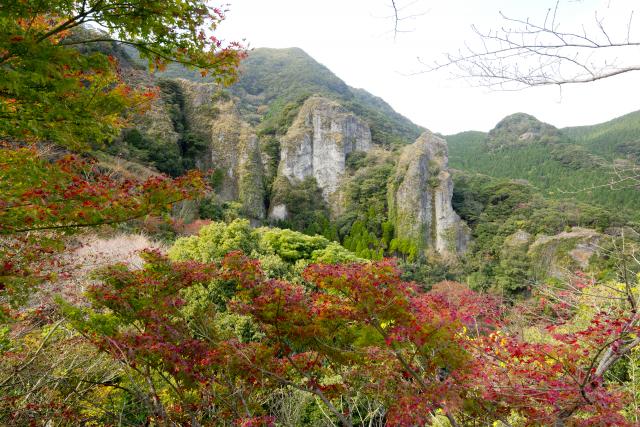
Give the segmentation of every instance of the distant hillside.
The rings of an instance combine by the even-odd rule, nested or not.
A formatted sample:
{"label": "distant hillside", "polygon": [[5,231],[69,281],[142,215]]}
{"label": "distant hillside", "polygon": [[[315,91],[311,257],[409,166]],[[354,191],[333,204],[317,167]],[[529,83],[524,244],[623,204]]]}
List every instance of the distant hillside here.
{"label": "distant hillside", "polygon": [[[240,111],[247,121],[257,126],[261,133],[272,134],[279,134],[288,128],[302,103],[311,95],[318,94],[338,101],[346,108],[367,121],[371,128],[373,143],[388,146],[411,143],[421,134],[422,128],[396,112],[383,100],[363,90],[350,87],[326,67],[315,60],[301,49],[297,48],[279,49],[259,48],[252,51],[247,59],[242,63],[240,80],[228,90],[238,99]],[[180,77],[202,82],[200,75],[176,65],[171,65],[158,77],[169,78]]]}
{"label": "distant hillside", "polygon": [[471,131],[448,136],[450,164],[453,168],[480,173],[499,178],[524,179],[549,196],[559,199],[571,198],[609,208],[613,206],[635,218],[639,218],[640,198],[636,188],[624,188],[611,189],[607,184],[616,179],[614,165],[632,166],[640,153],[640,113],[633,113],[600,125],[585,127],[558,129],[522,112],[507,117],[488,133]]}
{"label": "distant hillside", "polygon": [[533,116],[523,113],[517,113],[506,117],[499,122],[487,135],[487,143],[492,149],[497,150],[512,147],[536,144],[548,144],[567,143],[567,138],[558,129],[551,125],[540,121]]}
{"label": "distant hillside", "polygon": [[591,126],[571,127],[562,129],[562,131],[576,143],[582,146],[589,151],[611,160],[618,158],[628,158],[638,162],[640,159],[640,110],[617,118],[607,122]]}
{"label": "distant hillside", "polygon": [[[619,231],[617,227],[631,224],[630,218],[640,219],[640,201],[635,190],[614,191],[601,187],[611,176],[612,162],[622,156],[606,154],[621,149],[592,150],[598,135],[609,135],[603,144],[610,144],[610,129],[632,129],[633,121],[623,120],[623,125],[562,130],[522,112],[507,116],[491,132],[466,132],[448,137],[449,160],[443,140],[427,132],[417,138],[422,129],[394,111],[387,103],[365,91],[352,88],[300,49],[255,49],[242,64],[239,82],[226,88],[174,64],[164,72],[151,75],[137,65],[135,54],[113,49],[126,69],[128,81],[158,85],[159,95],[149,109],[107,149],[110,155],[100,159],[113,170],[139,174],[147,169],[135,170],[136,162],[175,176],[193,168],[212,172],[209,178],[211,190],[200,200],[185,204],[173,214],[186,223],[197,219],[223,221],[245,218],[253,225],[278,226],[333,240],[362,259],[380,259],[386,256],[398,256],[406,278],[430,285],[445,280],[463,279],[474,287],[517,298],[528,295],[530,283],[558,276],[559,272],[587,268],[599,273],[609,268],[603,259],[589,266],[570,255],[577,246],[583,255]],[[614,147],[627,146],[636,132],[632,130],[625,137],[616,138]]]}

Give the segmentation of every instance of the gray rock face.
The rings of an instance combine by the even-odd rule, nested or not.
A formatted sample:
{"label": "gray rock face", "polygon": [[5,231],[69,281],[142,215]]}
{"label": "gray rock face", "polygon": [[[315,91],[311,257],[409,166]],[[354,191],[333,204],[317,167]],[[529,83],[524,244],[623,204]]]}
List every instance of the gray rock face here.
{"label": "gray rock face", "polygon": [[453,184],[448,168],[448,158],[447,145],[445,140],[427,131],[421,135],[414,144],[404,147],[399,159],[395,175],[389,183],[388,196],[390,219],[395,223],[396,238],[409,240],[422,249],[431,248],[445,256],[452,256],[464,252],[470,239],[469,229],[452,208],[451,201],[453,190]]}
{"label": "gray rock face", "polygon": [[149,138],[156,140],[167,141],[168,144],[177,146],[179,138],[179,134],[175,130],[166,105],[162,99],[158,99],[151,103],[150,108],[142,115],[136,118],[135,123],[138,129],[142,130]]}
{"label": "gray rock face", "polygon": [[524,248],[526,249],[531,242],[532,238],[531,234],[523,230],[517,230],[516,232],[506,237],[504,245],[507,249],[513,249]]}
{"label": "gray rock face", "polygon": [[288,214],[287,210],[286,205],[282,204],[278,204],[272,208],[270,215],[270,218],[277,220],[283,220],[287,218]]}
{"label": "gray rock face", "polygon": [[242,205],[243,213],[252,218],[261,219],[265,217],[262,158],[258,141],[252,127],[241,119],[233,102],[229,100],[215,102],[211,101],[216,91],[216,86],[212,84],[200,84],[179,79],[185,98],[185,115],[191,130],[209,143],[209,149],[206,155],[198,161],[198,167],[204,170],[213,169],[221,171],[221,181],[215,190],[223,201],[239,201]]}
{"label": "gray rock face", "polygon": [[300,181],[309,176],[314,176],[326,202],[337,189],[341,178],[345,171],[346,157],[349,153],[356,151],[368,151],[371,146],[371,134],[368,124],[351,113],[338,104],[322,97],[315,96],[308,99],[302,106],[298,115],[285,136],[281,139],[281,159],[278,174],[292,180]]}
{"label": "gray rock face", "polygon": [[264,190],[262,160],[259,143],[255,134],[246,126],[238,144],[239,149],[238,164],[238,198],[242,205],[244,212],[250,217],[256,219],[264,219],[266,215],[266,211],[264,203]]}

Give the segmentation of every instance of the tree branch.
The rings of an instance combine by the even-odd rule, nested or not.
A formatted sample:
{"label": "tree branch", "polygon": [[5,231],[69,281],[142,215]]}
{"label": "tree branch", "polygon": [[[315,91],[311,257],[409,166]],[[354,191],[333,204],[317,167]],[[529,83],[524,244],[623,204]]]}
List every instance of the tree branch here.
{"label": "tree branch", "polygon": [[542,23],[538,24],[528,19],[512,18],[500,12],[501,19],[510,25],[485,32],[480,31],[474,25],[472,28],[480,43],[480,47],[472,47],[467,44],[456,53],[446,54],[444,60],[427,63],[420,61],[426,68],[414,74],[430,72],[452,67],[458,69],[461,77],[471,79],[481,86],[506,90],[523,87],[588,83],[640,70],[640,58],[632,56],[618,64],[619,58],[616,54],[619,49],[627,49],[633,56],[640,45],[640,40],[631,40],[632,12],[629,17],[625,33],[616,38],[607,30],[603,18],[596,13],[591,33],[582,25],[581,32],[560,30],[559,17],[559,1],[557,1],[554,10],[548,9]]}

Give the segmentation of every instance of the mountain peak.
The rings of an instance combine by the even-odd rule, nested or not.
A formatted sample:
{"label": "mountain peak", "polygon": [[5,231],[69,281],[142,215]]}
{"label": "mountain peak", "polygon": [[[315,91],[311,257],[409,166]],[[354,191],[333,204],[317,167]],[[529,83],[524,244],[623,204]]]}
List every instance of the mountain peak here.
{"label": "mountain peak", "polygon": [[280,49],[272,48],[257,48],[251,51],[246,59],[242,63],[239,81],[231,88],[231,92],[241,101],[240,110],[248,122],[260,126],[263,131],[280,130],[294,117],[300,107],[310,96],[317,95],[336,101],[346,109],[366,120],[371,129],[373,142],[382,145],[410,144],[422,132],[421,128],[395,111],[383,100],[361,89],[354,89],[348,85],[325,66],[320,63],[303,50],[297,47]]}
{"label": "mountain peak", "polygon": [[549,124],[543,122],[531,115],[524,113],[515,113],[504,118],[487,134],[487,142],[493,148],[500,148],[532,143],[552,143],[559,142],[565,138],[561,131]]}
{"label": "mountain peak", "polygon": [[251,51],[246,59],[242,62],[240,80],[233,88],[254,96],[265,96],[264,101],[269,101],[276,97],[291,97],[290,101],[298,96],[292,96],[293,92],[299,93],[303,89],[307,94],[320,93],[324,94],[335,93],[345,96],[349,94],[349,88],[345,83],[326,67],[318,62],[300,48],[294,47],[285,49],[265,48],[258,48]]}
{"label": "mountain peak", "polygon": [[305,56],[312,59],[312,57],[305,51],[301,48],[293,46],[286,48],[280,48],[260,47],[252,49],[248,54],[263,53],[267,53],[285,55],[290,55]]}

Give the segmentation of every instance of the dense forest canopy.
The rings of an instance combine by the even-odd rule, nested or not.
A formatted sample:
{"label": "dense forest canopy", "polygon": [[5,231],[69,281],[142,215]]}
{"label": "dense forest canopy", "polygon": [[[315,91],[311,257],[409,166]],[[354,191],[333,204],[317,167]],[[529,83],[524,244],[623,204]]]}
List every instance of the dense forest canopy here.
{"label": "dense forest canopy", "polygon": [[636,220],[640,200],[637,196],[636,178],[637,174],[635,148],[640,122],[640,115],[636,112],[599,125],[559,129],[539,121],[531,116],[518,114],[507,117],[487,134],[480,132],[466,132],[446,137],[449,144],[451,167],[461,170],[480,173],[500,178],[523,179],[535,186],[548,197],[561,200],[575,199],[621,212]]}

